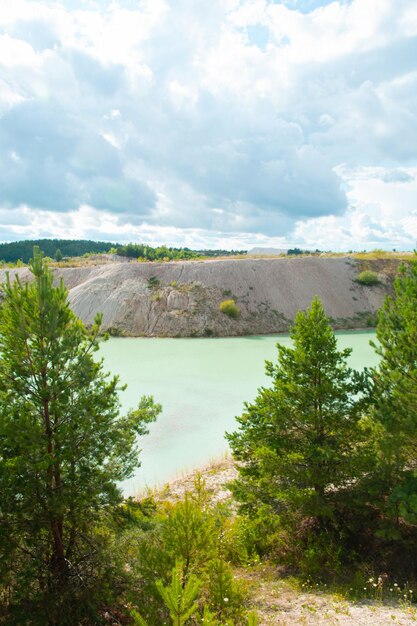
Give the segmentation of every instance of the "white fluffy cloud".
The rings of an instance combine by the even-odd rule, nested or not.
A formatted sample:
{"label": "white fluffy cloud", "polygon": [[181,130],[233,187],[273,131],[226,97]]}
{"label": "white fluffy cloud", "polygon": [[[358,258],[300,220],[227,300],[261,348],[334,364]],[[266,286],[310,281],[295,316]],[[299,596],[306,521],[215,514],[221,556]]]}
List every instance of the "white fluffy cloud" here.
{"label": "white fluffy cloud", "polygon": [[417,195],[415,146],[417,142],[417,16],[414,0],[215,0],[203,4],[185,0],[53,1],[0,0],[0,239],[42,236],[68,236],[236,247],[291,244],[323,248],[412,247],[417,233]]}

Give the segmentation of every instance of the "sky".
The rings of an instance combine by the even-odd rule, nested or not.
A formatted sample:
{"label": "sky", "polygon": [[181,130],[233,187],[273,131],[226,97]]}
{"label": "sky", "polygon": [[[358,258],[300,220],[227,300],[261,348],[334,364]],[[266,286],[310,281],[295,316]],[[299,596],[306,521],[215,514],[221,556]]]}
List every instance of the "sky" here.
{"label": "sky", "polygon": [[0,241],[48,237],[87,238],[121,242],[132,241],[182,246],[249,249],[255,246],[318,248],[322,250],[414,249],[417,241],[417,3],[413,0],[40,0],[0,0]]}

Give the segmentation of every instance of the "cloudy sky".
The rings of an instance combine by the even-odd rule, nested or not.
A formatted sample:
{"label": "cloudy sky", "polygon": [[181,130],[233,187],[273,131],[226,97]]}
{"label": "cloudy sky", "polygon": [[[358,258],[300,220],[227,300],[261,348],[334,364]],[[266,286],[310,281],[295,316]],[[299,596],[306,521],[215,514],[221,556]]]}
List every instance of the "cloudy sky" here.
{"label": "cloudy sky", "polygon": [[294,246],[325,249],[414,248],[417,240],[417,2],[411,0],[59,0],[0,0],[0,241],[41,237],[87,238],[213,247]]}

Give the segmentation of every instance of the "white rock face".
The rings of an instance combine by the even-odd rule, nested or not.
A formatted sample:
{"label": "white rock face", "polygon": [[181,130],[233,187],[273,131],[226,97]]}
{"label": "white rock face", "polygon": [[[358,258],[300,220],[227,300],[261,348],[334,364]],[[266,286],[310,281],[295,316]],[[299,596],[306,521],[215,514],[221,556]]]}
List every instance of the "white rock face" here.
{"label": "white rock face", "polygon": [[[365,327],[369,322],[369,316],[374,314],[391,288],[394,268],[388,264],[388,272],[383,268],[380,285],[373,287],[363,287],[354,281],[361,268],[357,261],[349,257],[335,258],[301,257],[293,258],[221,260],[154,263],[124,262],[74,268],[58,268],[54,271],[57,278],[62,277],[69,291],[69,297],[73,310],[86,324],[91,324],[99,311],[103,314],[103,326],[112,332],[135,336],[219,336],[274,333],[287,331],[298,310],[307,308],[316,294],[321,298],[328,316],[334,318],[336,328]],[[226,299],[234,299],[241,313],[237,319],[232,319],[220,311],[219,304]],[[23,281],[30,279],[30,272],[25,268],[10,271],[11,276],[17,272]],[[5,281],[5,270],[0,272],[0,282]]]}
{"label": "white rock face", "polygon": [[189,298],[188,294],[182,293],[173,290],[168,293],[167,299],[167,310],[170,311],[180,310],[184,310],[184,311],[189,309]]}

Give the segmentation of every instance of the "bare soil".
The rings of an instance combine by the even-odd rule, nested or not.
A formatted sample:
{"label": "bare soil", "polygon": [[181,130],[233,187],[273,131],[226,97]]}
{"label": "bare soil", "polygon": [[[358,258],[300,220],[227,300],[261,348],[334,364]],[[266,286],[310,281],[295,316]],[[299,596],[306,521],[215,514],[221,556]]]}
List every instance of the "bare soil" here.
{"label": "bare soil", "polygon": [[[373,324],[375,313],[392,287],[393,277],[401,261],[394,259],[356,259],[352,257],[317,257],[307,256],[299,258],[250,258],[201,261],[140,263],[115,261],[100,264],[96,261],[85,266],[53,268],[57,279],[62,277],[69,291],[69,298],[73,310],[86,324],[92,324],[98,311],[103,314],[103,325],[111,334],[130,336],[226,336],[264,334],[287,332],[298,310],[307,308],[315,295],[319,296],[335,328],[363,328]],[[355,279],[364,268],[378,272],[380,283],[372,287],[360,285]],[[232,298],[240,311],[235,319],[220,311],[220,303]],[[27,268],[10,269],[11,276],[18,274],[23,281],[31,278]],[[0,270],[0,283],[5,280],[5,270]]]}

